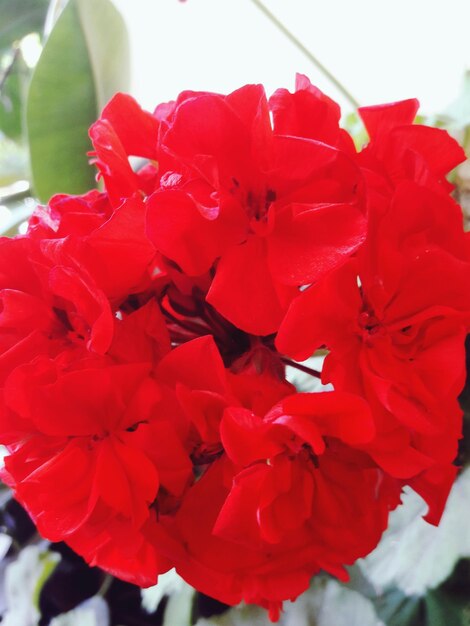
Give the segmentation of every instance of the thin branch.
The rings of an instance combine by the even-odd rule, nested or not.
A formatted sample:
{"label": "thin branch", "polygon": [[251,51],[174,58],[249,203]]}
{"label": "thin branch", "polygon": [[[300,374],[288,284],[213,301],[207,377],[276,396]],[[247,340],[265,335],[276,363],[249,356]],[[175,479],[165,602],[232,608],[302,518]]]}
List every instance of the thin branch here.
{"label": "thin branch", "polygon": [[281,360],[286,365],[290,366],[316,378],[321,379],[321,372],[309,367],[291,360],[283,357]]}
{"label": "thin branch", "polygon": [[295,45],[309,60],[342,94],[350,103],[354,108],[358,108],[360,106],[357,100],[349,91],[314,55],[272,12],[259,0],[251,0],[266,17]]}
{"label": "thin branch", "polygon": [[100,597],[104,598],[109,590],[113,582],[114,578],[110,574],[106,574],[106,575],[96,595]]}
{"label": "thin branch", "polygon": [[20,48],[16,46],[13,50],[12,58],[8,65],[4,71],[0,79],[0,95],[2,91],[8,78],[11,73],[20,53]]}

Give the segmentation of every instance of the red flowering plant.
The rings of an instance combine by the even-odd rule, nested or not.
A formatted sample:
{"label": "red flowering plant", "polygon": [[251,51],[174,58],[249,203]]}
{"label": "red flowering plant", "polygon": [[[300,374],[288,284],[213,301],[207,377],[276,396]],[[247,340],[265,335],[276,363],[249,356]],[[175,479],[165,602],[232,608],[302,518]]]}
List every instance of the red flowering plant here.
{"label": "red flowering plant", "polygon": [[[425,519],[437,525],[458,467],[454,464],[462,421],[457,401],[465,376],[464,342],[470,319],[470,246],[446,174],[465,157],[447,132],[412,123],[418,106],[414,100],[360,110],[371,141],[359,153],[340,123],[340,107],[299,75],[295,93],[280,89],[268,100],[261,86],[248,85],[226,96],[189,91],[148,114],[130,96],[116,94],[90,131],[95,163],[105,188],[82,196],[57,196],[33,213],[26,235],[1,240],[0,382],[1,386],[0,442],[8,448],[3,475],[46,539],[65,542],[90,563],[139,586],[149,586],[173,566],[193,587],[229,605],[245,601],[266,607],[275,621],[285,600],[297,598],[320,570],[347,580],[346,567],[375,549],[406,484],[422,495],[430,508]],[[332,386],[308,393],[288,381],[295,367]],[[321,374],[302,362],[319,350],[326,356]],[[133,168],[129,157],[139,157],[139,166]]]}

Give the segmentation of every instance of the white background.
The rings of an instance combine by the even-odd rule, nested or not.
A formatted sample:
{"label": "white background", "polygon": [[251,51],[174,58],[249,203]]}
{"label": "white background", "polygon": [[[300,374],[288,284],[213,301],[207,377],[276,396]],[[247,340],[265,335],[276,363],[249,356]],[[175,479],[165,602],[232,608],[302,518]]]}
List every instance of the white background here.
{"label": "white background", "polygon": [[[470,0],[265,0],[266,4],[347,87],[363,105],[418,96],[424,113],[439,113],[457,97],[464,71],[470,67]],[[312,81],[347,108],[347,104],[307,59],[276,29],[250,0],[189,0],[183,3],[176,0],[114,0],[124,17],[129,28],[133,58],[133,77],[132,92],[145,107],[152,109],[159,102],[172,99],[185,88],[228,92],[246,83],[262,82],[270,93],[279,86],[293,87],[295,71],[306,73]]]}

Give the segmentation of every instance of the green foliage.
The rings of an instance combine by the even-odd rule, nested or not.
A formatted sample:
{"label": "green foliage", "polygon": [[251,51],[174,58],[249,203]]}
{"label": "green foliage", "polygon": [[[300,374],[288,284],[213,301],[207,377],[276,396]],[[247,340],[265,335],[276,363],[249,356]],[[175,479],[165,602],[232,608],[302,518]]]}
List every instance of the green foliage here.
{"label": "green foliage", "polygon": [[452,576],[437,589],[431,590],[423,597],[413,596],[407,596],[401,591],[397,589],[392,589],[374,600],[378,616],[382,619],[386,626],[470,626],[470,560],[462,560],[456,568]]}
{"label": "green foliage", "polygon": [[18,41],[28,34],[34,32],[42,32],[49,3],[49,0],[0,0],[0,13],[1,17],[0,32],[0,51],[6,50],[12,47],[15,42]]}
{"label": "green foliage", "polygon": [[399,590],[393,589],[375,600],[377,613],[386,626],[426,626],[424,611],[420,597],[413,596],[409,597]]}
{"label": "green foliage", "polygon": [[469,626],[470,622],[470,600],[462,598],[456,598],[440,589],[429,593],[426,597],[425,601],[426,613],[426,626]]}
{"label": "green foliage", "polygon": [[350,133],[354,141],[357,150],[360,150],[368,143],[369,139],[367,132],[358,113],[356,111],[346,114],[343,120],[343,125],[346,130]]}
{"label": "green foliage", "polygon": [[33,594],[32,601],[35,607],[39,610],[39,601],[41,589],[56,567],[59,561],[57,553],[46,552],[41,553],[39,557],[39,564],[42,565],[42,570],[39,570],[39,575],[33,590]]}
{"label": "green foliage", "polygon": [[0,131],[10,139],[20,140],[22,132],[22,112],[26,80],[30,72],[23,62],[19,45],[20,41],[28,34],[42,32],[48,7],[49,0],[0,0],[0,13],[1,17],[0,28]]}
{"label": "green foliage", "polygon": [[70,0],[58,19],[47,41],[32,78],[27,103],[26,116],[33,186],[37,197],[44,202],[54,193],[82,193],[94,186],[94,170],[89,166],[86,154],[91,148],[87,133],[89,127],[98,116],[103,105],[118,90],[127,89],[129,74],[127,32],[122,18],[109,0]]}
{"label": "green foliage", "polygon": [[27,81],[28,71],[18,50],[8,56],[7,61],[7,67],[4,72],[0,92],[0,129],[5,135],[11,139],[18,140],[22,134],[22,103]]}

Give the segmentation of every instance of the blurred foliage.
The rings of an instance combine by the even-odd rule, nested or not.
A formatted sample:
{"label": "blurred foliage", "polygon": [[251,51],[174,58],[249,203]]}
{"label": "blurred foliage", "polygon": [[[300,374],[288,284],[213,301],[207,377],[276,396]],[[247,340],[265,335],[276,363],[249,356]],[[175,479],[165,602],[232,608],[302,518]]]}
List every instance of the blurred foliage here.
{"label": "blurred foliage", "polygon": [[6,138],[0,139],[0,189],[27,177],[28,171],[27,156],[26,151],[22,149],[18,143]]}
{"label": "blurred foliage", "polygon": [[52,194],[60,192],[76,194],[82,193],[95,186],[95,173],[88,163],[87,153],[91,148],[87,132],[89,127],[99,115],[101,108],[116,91],[127,89],[129,80],[128,47],[126,28],[120,15],[109,0],[70,0],[60,15],[48,39],[32,77],[27,104],[26,115],[34,194],[45,203]]}
{"label": "blurred foliage", "polygon": [[4,52],[12,47],[24,37],[30,33],[37,32],[42,32],[49,4],[49,0],[0,0],[0,14],[2,19],[2,23],[0,27],[0,53]]}
{"label": "blurred foliage", "polygon": [[0,92],[0,128],[6,136],[12,139],[20,139],[22,130],[21,107],[23,87],[26,70],[21,58],[20,49],[19,48],[3,56],[4,65],[2,81]]}
{"label": "blurred foliage", "polygon": [[[24,178],[28,171],[24,164],[27,162],[26,147],[22,146],[24,107],[30,70],[24,62],[21,46],[23,39],[33,33],[42,33],[50,0],[0,0],[0,13],[1,17],[0,34],[0,187],[20,178]],[[8,139],[17,141],[17,146],[13,147],[8,143]],[[5,172],[13,179],[5,182]],[[15,153],[12,160],[8,157]],[[22,155],[18,156],[21,151]]]}
{"label": "blurred foliage", "polygon": [[424,597],[414,596],[407,596],[401,591],[397,589],[390,590],[383,595],[374,600],[378,615],[387,626],[468,626],[470,622],[470,560],[466,559],[458,563],[453,573],[448,580],[436,589],[428,592]]}
{"label": "blurred foliage", "polygon": [[363,123],[358,113],[355,111],[346,115],[343,120],[343,126],[349,133],[352,137],[354,141],[357,150],[361,150],[368,142],[368,135]]}
{"label": "blurred foliage", "polygon": [[[129,44],[125,22],[110,0],[0,0],[2,23],[0,30],[0,188],[21,179],[32,178],[35,196],[42,201],[47,201],[51,195],[58,192],[81,193],[95,186],[94,170],[89,165],[86,153],[91,149],[87,133],[89,127],[98,116],[102,107],[116,91],[127,90],[129,83]],[[48,21],[48,36],[44,36],[44,23]],[[35,53],[41,53],[35,69]],[[34,32],[37,38],[30,39]]]}

